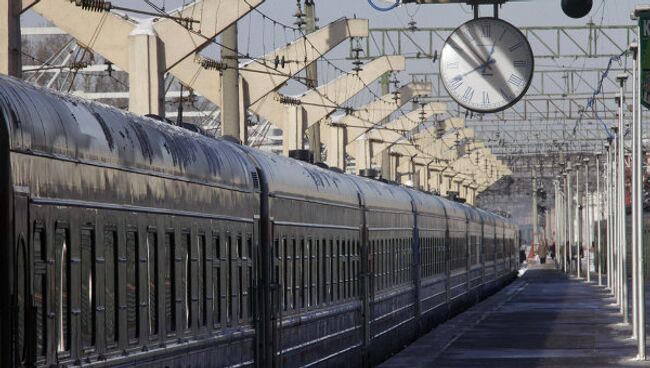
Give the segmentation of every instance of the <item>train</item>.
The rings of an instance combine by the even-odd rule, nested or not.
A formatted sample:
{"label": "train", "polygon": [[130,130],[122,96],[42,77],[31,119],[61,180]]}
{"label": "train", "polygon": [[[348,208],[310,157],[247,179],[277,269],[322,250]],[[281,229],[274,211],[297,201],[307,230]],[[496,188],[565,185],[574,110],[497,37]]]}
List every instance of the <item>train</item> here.
{"label": "train", "polygon": [[0,258],[0,366],[173,367],[285,367],[338,366],[355,367],[376,365],[431,328],[511,282],[519,268],[517,227],[509,220],[471,206],[392,183],[347,174],[193,132],[180,127],[32,85],[0,75],[0,237],[4,256]]}

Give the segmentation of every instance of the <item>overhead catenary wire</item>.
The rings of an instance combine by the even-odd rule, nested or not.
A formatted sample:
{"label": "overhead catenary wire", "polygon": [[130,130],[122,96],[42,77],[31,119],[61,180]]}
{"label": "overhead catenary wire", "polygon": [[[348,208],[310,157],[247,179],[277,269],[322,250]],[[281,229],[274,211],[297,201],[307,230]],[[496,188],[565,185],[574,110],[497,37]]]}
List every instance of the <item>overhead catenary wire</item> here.
{"label": "overhead catenary wire", "polygon": [[[292,75],[279,72],[278,74],[283,76],[289,79],[298,81],[299,83],[306,84],[301,80]],[[182,25],[187,20],[170,17],[170,19]],[[370,125],[370,129],[381,127],[379,123],[368,122]],[[354,109],[347,107],[339,107],[349,113],[354,114]],[[379,97],[370,89],[368,85],[364,83],[364,87],[367,88],[368,92],[375,96],[375,97]],[[285,25],[282,26],[286,29],[293,29],[297,32],[303,33],[302,31]],[[332,101],[328,97],[321,94],[324,99],[329,100],[336,106],[342,106]],[[341,72],[345,72],[339,68],[332,63],[328,61],[325,62],[331,63],[333,67]],[[76,72],[72,79],[69,89],[71,89],[74,84],[74,77],[76,76]],[[224,46],[215,40],[211,40],[216,44],[222,47]],[[192,29],[185,26],[188,31],[196,33]],[[397,109],[401,114],[406,115],[401,109]],[[84,50],[82,56],[83,58],[88,50]],[[310,46],[313,48],[320,54],[320,52],[312,45]],[[253,59],[254,62],[259,63],[261,62],[259,60]],[[241,55],[239,56],[251,57],[247,55]],[[163,9],[159,8],[161,12],[164,12]],[[271,19],[270,17],[266,16],[266,18]],[[255,71],[264,73],[263,71]],[[132,9],[125,9],[130,11]],[[309,42],[308,38],[307,40],[308,44]],[[266,73],[272,74],[267,72]]]}

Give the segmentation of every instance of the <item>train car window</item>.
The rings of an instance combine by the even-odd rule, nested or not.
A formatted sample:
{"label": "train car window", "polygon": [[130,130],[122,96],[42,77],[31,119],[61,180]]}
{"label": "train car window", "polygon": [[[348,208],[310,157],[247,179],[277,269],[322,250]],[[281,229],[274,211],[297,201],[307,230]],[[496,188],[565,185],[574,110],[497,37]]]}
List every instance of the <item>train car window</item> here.
{"label": "train car window", "polygon": [[294,246],[293,240],[285,237],[283,239],[284,247],[284,251],[286,262],[285,268],[286,292],[285,299],[286,297],[285,310],[292,310],[294,305],[293,289],[294,289],[295,280],[293,264]]}
{"label": "train car window", "polygon": [[151,229],[147,234],[146,252],[147,268],[147,282],[148,288],[147,299],[147,305],[149,317],[149,334],[152,338],[157,335],[159,331],[159,319],[157,309],[160,302],[159,299],[159,294],[157,276],[159,272],[157,259],[158,255],[158,235],[155,229]]}
{"label": "train car window", "polygon": [[311,283],[311,264],[310,260],[311,256],[311,239],[302,240],[305,247],[303,253],[303,273],[304,285],[303,289],[304,291],[303,304],[303,308],[309,308],[311,305],[311,290],[312,292]]}
{"label": "train car window", "polygon": [[180,251],[180,259],[177,260],[180,262],[180,289],[181,305],[184,325],[185,329],[191,328],[191,318],[192,318],[190,305],[191,295],[191,269],[190,258],[191,236],[188,231],[183,231],[181,236]]}
{"label": "train car window", "polygon": [[376,283],[375,290],[377,291],[381,289],[383,284],[383,241],[385,240],[379,239],[374,240],[375,244],[375,265],[376,263],[375,272],[375,278]]}
{"label": "train car window", "polygon": [[217,327],[221,325],[222,321],[223,301],[222,273],[223,269],[222,264],[223,260],[222,256],[220,236],[217,234],[213,234],[212,242],[213,250],[212,278],[213,304],[212,310],[213,320],[213,327]]}
{"label": "train car window", "polygon": [[[278,300],[280,304],[280,311],[284,310],[285,301],[284,300],[284,278],[282,265],[283,261],[282,247],[281,245],[280,238],[276,237],[273,241],[273,247],[274,251],[273,255],[274,265],[274,271],[275,279],[278,285]],[[251,291],[251,298],[252,296],[252,289]]]}
{"label": "train car window", "polygon": [[238,281],[238,299],[237,297],[238,303],[238,317],[239,321],[244,321],[244,312],[245,308],[244,297],[244,290],[245,286],[244,277],[244,267],[240,259],[238,262],[238,273],[237,277]]}
{"label": "train car window", "polygon": [[357,297],[359,288],[358,290],[359,284],[358,286],[360,268],[359,245],[358,239],[353,239],[352,242],[353,249],[353,253],[352,257],[353,259],[353,276],[352,274],[353,282],[353,287],[352,285],[353,293],[352,297]]}
{"label": "train car window", "polygon": [[247,276],[245,285],[244,296],[246,308],[246,317],[247,321],[253,321],[253,303],[251,302],[252,298],[253,272],[253,235],[250,233],[247,234],[246,242],[247,246],[246,259]]}
{"label": "train car window", "polygon": [[137,343],[137,339],[139,335],[138,326],[139,311],[138,304],[138,269],[137,265],[138,253],[138,239],[136,231],[127,231],[126,244],[126,291],[127,313],[127,335],[129,343]]}
{"label": "train car window", "polygon": [[81,232],[81,293],[80,297],[81,311],[81,336],[82,348],[88,348],[95,345],[95,305],[96,301],[95,294],[96,290],[95,281],[95,234],[93,229],[82,229]]}
{"label": "train car window", "polygon": [[298,242],[297,252],[295,258],[295,263],[297,279],[295,294],[297,297],[296,309],[305,308],[306,304],[306,300],[305,289],[306,285],[305,278],[305,271],[304,266],[306,266],[304,261],[305,253],[305,241],[302,237]]}
{"label": "train car window", "polygon": [[34,276],[33,281],[33,298],[35,317],[36,356],[38,360],[46,355],[47,319],[47,285],[46,281],[47,267],[46,236],[44,226],[37,222],[34,226],[32,241],[33,241],[33,254],[34,268],[33,272]]}
{"label": "train car window", "polygon": [[325,258],[324,273],[324,280],[325,284],[323,302],[327,303],[332,301],[332,284],[331,286],[332,278],[332,261],[331,254],[332,244],[333,240],[331,238],[325,241],[323,245],[324,256]]}
{"label": "train car window", "polygon": [[340,239],[336,239],[335,244],[335,265],[336,281],[336,285],[335,283],[336,289],[335,300],[341,300],[341,291],[342,277],[341,270],[342,266],[341,257],[341,243]]}
{"label": "train car window", "polygon": [[298,284],[299,280],[298,267],[299,259],[298,255],[297,242],[295,238],[291,238],[291,262],[292,284],[291,282],[292,288],[292,298],[291,309],[298,309]]}
{"label": "train car window", "polygon": [[16,363],[26,364],[27,341],[26,340],[26,311],[29,289],[27,284],[29,268],[27,266],[28,259],[27,258],[28,251],[25,243],[24,234],[20,232],[16,250],[17,254],[16,269],[16,297],[15,352]]}
{"label": "train car window", "polygon": [[317,289],[318,267],[317,261],[318,243],[318,239],[311,240],[310,253],[310,305],[315,306],[318,304],[317,297]]}
{"label": "train car window", "polygon": [[242,260],[244,258],[243,249],[243,240],[240,234],[237,237],[238,250],[237,269],[237,293],[238,309],[238,313],[237,317],[239,321],[243,321],[244,302],[243,298],[244,288],[244,276]]}
{"label": "train car window", "polygon": [[165,263],[164,277],[165,283],[165,322],[166,332],[168,336],[174,336],[176,329],[176,275],[175,260],[176,256],[175,243],[175,234],[172,232],[165,232],[165,256],[164,254]]}
{"label": "train car window", "polygon": [[203,328],[207,322],[208,301],[207,294],[207,281],[209,276],[208,272],[209,266],[206,245],[206,238],[204,234],[199,234],[197,237],[197,260],[198,258],[197,267],[198,283],[197,287],[198,293],[198,325]]}
{"label": "train car window", "polygon": [[328,282],[329,286],[328,289],[329,295],[329,299],[330,303],[334,302],[334,297],[336,281],[336,275],[334,272],[336,269],[336,261],[334,252],[336,251],[334,244],[335,240],[330,238],[329,244],[330,242],[329,250],[328,254],[329,258],[328,264],[329,268],[329,273]]}
{"label": "train car window", "polygon": [[281,292],[282,310],[287,311],[288,307],[288,292],[289,284],[288,271],[289,267],[287,266],[288,260],[288,249],[287,240],[285,236],[281,236],[279,247],[280,267],[280,279]]}
{"label": "train car window", "polygon": [[326,238],[316,239],[317,265],[317,274],[316,279],[317,287],[316,304],[321,305],[324,300],[324,290],[326,289],[325,280],[325,263],[324,244],[326,244]]}
{"label": "train car window", "polygon": [[106,345],[108,349],[112,348],[117,342],[119,336],[117,331],[118,321],[118,294],[116,290],[118,283],[117,279],[119,276],[117,265],[118,256],[117,255],[118,250],[117,243],[117,230],[108,227],[104,229],[104,251],[105,273],[104,285],[105,301],[105,331]]}
{"label": "train car window", "polygon": [[344,240],[345,258],[345,289],[344,298],[350,298],[351,294],[351,289],[350,291],[351,283],[351,274],[352,264],[350,248],[350,242],[349,238]]}
{"label": "train car window", "polygon": [[55,237],[55,278],[54,282],[55,286],[55,301],[57,348],[58,353],[70,351],[70,293],[70,273],[69,230],[66,228],[60,228],[57,226]]}
{"label": "train car window", "polygon": [[226,310],[226,317],[225,322],[229,323],[233,321],[234,311],[234,297],[235,288],[234,284],[236,280],[235,279],[233,263],[233,257],[235,257],[236,249],[236,245],[233,241],[231,233],[227,231],[225,238],[225,244],[226,270],[225,280],[227,285],[225,304],[224,306]]}
{"label": "train car window", "polygon": [[376,242],[376,252],[375,250],[376,258],[376,290],[378,291],[383,288],[384,263],[384,259],[383,254],[384,246],[385,239],[377,239]]}

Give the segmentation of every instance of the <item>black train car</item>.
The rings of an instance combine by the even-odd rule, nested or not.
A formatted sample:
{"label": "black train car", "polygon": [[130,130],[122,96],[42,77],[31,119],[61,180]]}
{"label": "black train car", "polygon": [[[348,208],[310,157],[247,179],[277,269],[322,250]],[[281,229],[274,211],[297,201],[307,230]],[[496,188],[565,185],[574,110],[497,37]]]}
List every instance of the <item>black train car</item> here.
{"label": "black train car", "polygon": [[237,366],[355,366],[376,364],[436,324],[501,287],[512,278],[516,265],[516,228],[500,217],[408,188],[342,174],[297,161],[202,136],[183,129],[97,104],[39,89],[7,77],[0,77],[0,241],[4,248],[0,268],[0,366],[116,366],[220,367]]}

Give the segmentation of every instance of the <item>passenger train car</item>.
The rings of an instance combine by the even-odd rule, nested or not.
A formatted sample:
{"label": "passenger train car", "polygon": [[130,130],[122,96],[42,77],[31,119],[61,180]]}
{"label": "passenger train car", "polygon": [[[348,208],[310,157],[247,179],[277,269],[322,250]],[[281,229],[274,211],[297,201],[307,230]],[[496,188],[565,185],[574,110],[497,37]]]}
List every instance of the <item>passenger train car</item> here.
{"label": "passenger train car", "polygon": [[380,362],[424,332],[509,282],[517,266],[517,228],[507,220],[471,207],[397,185],[343,174],[199,134],[161,122],[135,116],[106,106],[50,92],[7,77],[0,78],[0,238],[3,249],[0,261],[0,366],[76,366],[225,367],[370,366]]}

